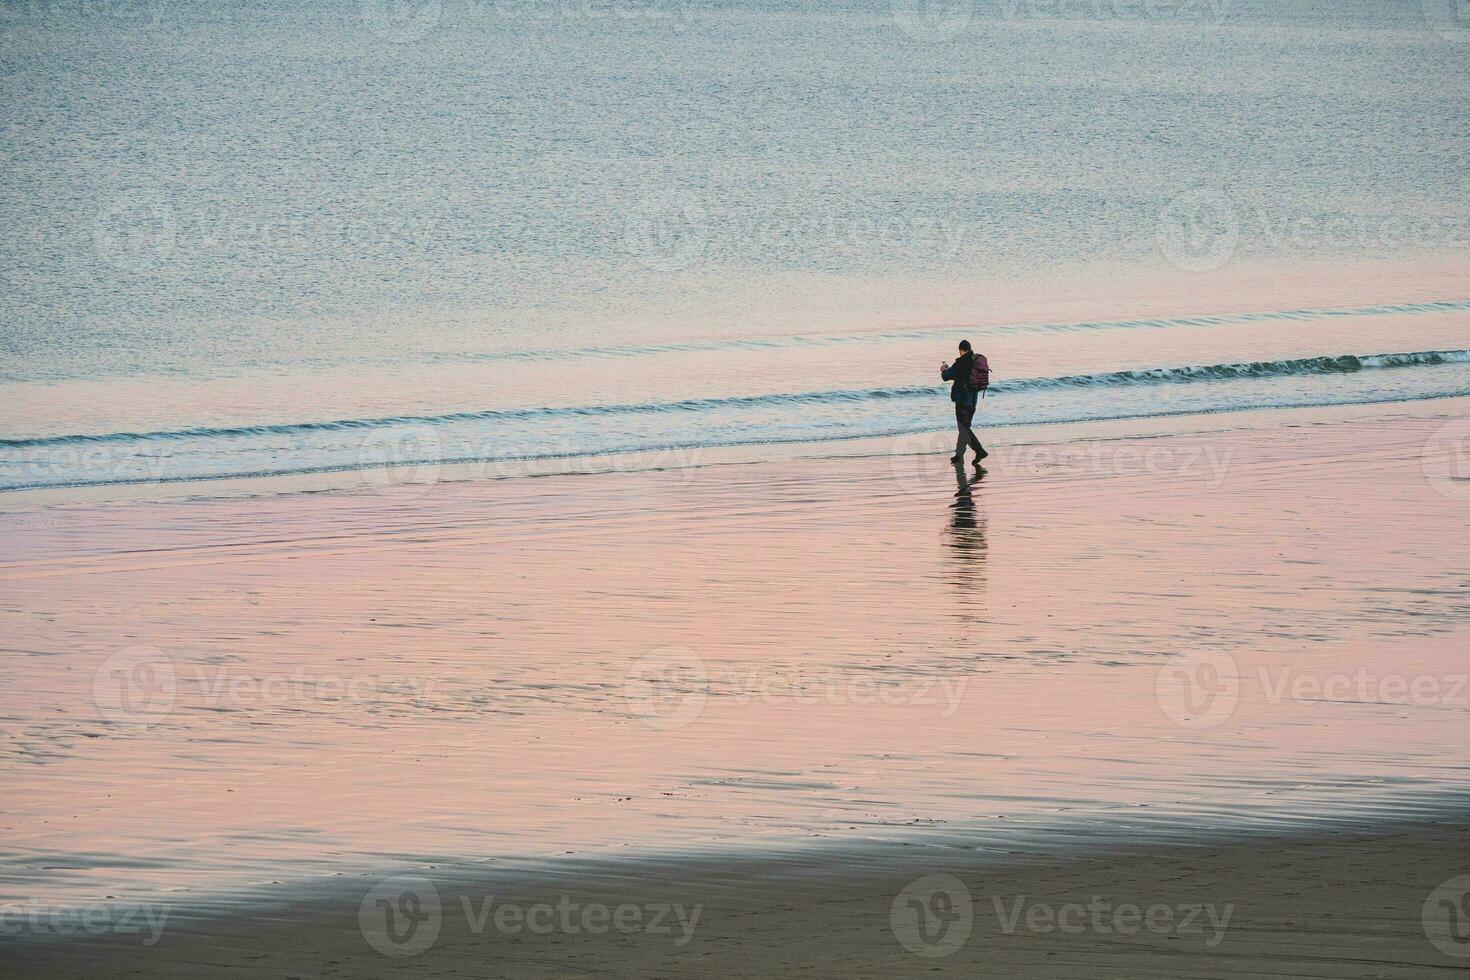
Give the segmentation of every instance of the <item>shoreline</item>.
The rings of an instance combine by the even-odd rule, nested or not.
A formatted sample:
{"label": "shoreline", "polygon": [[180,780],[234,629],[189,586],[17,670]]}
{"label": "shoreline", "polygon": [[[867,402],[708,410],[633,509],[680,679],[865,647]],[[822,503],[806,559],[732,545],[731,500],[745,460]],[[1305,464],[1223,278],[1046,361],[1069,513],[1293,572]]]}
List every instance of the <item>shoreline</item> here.
{"label": "shoreline", "polygon": [[[714,466],[756,466],[794,460],[836,460],[941,453],[953,438],[949,428],[933,428],[887,434],[746,444],[675,446],[653,450],[498,459],[454,460],[431,463],[410,463],[234,477],[209,477],[0,490],[0,516],[40,508],[99,503],[138,503],[197,498],[273,496],[306,493],[393,492],[434,485],[558,477],[649,473]],[[1459,399],[1470,407],[1470,393],[1446,393],[1358,402],[1286,406],[1245,406],[1235,409],[1120,416],[1115,418],[992,424],[979,429],[1021,437],[1002,448],[1025,448],[1078,442],[1097,442],[1204,434],[1245,427],[1254,420],[1271,425],[1291,417],[1318,420],[1426,416]],[[810,452],[822,447],[841,446],[843,451]]]}
{"label": "shoreline", "polygon": [[[1440,255],[1392,263],[1311,266],[1312,276],[1276,283],[1279,268],[1234,268],[1213,287],[1197,276],[1113,295],[1111,304],[1086,291],[1046,300],[1013,296],[983,319],[992,327],[893,325],[872,332],[845,326],[814,334],[712,335],[675,344],[593,346],[571,368],[570,389],[599,391],[599,397],[574,399],[548,381],[546,359],[478,349],[462,364],[445,351],[421,361],[363,364],[364,375],[324,363],[321,374],[283,374],[276,364],[227,370],[220,377],[145,376],[10,383],[0,395],[16,418],[30,419],[5,451],[6,490],[0,492],[0,510],[74,500],[366,488],[408,482],[516,477],[785,458],[826,442],[863,445],[914,438],[943,429],[944,391],[916,364],[927,363],[934,344],[956,330],[992,339],[992,360],[1002,367],[989,417],[997,431],[1090,425],[1099,401],[1090,380],[1174,372],[1191,383],[1146,389],[1108,382],[1109,425],[1241,411],[1299,411],[1344,404],[1369,407],[1465,396],[1467,367],[1459,363],[1388,371],[1296,374],[1296,362],[1462,351],[1463,300],[1432,298],[1462,295],[1453,257]],[[811,385],[832,356],[856,359],[840,384]],[[1251,367],[1239,376],[1198,378],[1189,372]],[[608,385],[607,370],[622,364],[634,381]],[[1004,393],[1005,385],[1060,382],[1059,387]],[[722,384],[689,386],[688,377],[729,376]],[[159,403],[194,406],[188,414],[160,410]],[[1285,373],[1262,376],[1254,368],[1279,363]],[[320,396],[293,410],[303,390]],[[1137,330],[1119,344],[1113,330]]]}

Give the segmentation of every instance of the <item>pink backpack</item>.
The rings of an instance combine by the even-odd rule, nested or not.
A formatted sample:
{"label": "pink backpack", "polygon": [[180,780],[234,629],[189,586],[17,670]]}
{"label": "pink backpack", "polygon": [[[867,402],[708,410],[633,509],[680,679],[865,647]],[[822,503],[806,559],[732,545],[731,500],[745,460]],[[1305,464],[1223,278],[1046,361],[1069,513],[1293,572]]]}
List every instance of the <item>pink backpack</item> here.
{"label": "pink backpack", "polygon": [[989,379],[990,371],[987,358],[982,354],[975,353],[973,356],[970,379],[970,388],[983,393],[989,386]]}

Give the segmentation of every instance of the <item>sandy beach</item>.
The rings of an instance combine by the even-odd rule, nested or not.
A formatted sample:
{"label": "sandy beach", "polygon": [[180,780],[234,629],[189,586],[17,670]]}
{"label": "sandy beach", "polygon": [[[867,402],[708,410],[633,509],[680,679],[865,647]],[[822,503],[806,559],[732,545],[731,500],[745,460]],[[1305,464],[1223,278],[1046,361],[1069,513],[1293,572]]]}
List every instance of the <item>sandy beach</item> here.
{"label": "sandy beach", "polygon": [[[4,904],[12,946],[0,971],[15,976],[225,975],[674,976],[1436,976],[1465,968],[1457,876],[1470,873],[1464,760],[1467,537],[1461,431],[1470,399],[1015,431],[975,482],[914,436],[850,448],[851,456],[492,480],[412,482],[422,471],[368,475],[358,490],[52,503],[7,512],[4,624],[8,643]],[[62,928],[54,910],[92,911],[99,928]],[[966,909],[973,933],[950,945]]]}
{"label": "sandy beach", "polygon": [[[227,917],[169,925],[155,946],[146,919],[138,918],[139,934],[30,945],[10,950],[4,975],[37,977],[414,976],[549,978],[596,975],[639,977],[727,976],[902,977],[1412,978],[1462,976],[1464,942],[1436,924],[1426,934],[1426,907],[1453,862],[1470,869],[1470,825],[1451,819],[1365,833],[1342,830],[1303,837],[1260,836],[1243,842],[1139,847],[1064,859],[928,846],[669,864],[573,863],[537,874],[434,871],[427,874],[333,883]],[[411,894],[421,917],[388,923],[375,903],[383,895],[398,903]]]}

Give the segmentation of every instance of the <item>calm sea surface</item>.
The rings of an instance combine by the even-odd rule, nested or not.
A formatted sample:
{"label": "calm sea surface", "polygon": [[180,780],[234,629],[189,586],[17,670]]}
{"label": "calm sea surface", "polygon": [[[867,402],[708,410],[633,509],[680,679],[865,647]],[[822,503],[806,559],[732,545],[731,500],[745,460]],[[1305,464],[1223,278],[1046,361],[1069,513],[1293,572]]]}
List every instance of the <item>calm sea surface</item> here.
{"label": "calm sea surface", "polygon": [[1470,391],[1470,296],[1452,274],[1401,286],[1387,273],[1357,294],[1320,282],[1308,299],[1232,285],[1234,271],[1271,268],[1285,285],[1318,283],[1322,263],[1460,261],[1470,240],[1468,33],[1433,3],[1002,3],[799,5],[632,0],[622,3],[64,3],[35,0],[1,7],[0,192],[0,489],[344,469],[389,459],[499,459],[906,433],[945,424],[936,364],[965,333],[995,361],[997,398],[987,402],[987,424],[1423,397]]}

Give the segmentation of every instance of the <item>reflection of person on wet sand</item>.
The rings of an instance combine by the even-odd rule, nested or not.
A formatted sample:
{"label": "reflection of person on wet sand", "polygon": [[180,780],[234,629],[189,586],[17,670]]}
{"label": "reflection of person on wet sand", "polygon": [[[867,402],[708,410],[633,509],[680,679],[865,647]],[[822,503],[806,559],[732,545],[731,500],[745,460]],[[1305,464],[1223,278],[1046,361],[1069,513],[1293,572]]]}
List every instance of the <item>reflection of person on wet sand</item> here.
{"label": "reflection of person on wet sand", "polygon": [[984,561],[987,547],[985,518],[977,509],[973,489],[984,478],[986,471],[978,468],[973,475],[967,474],[961,463],[954,466],[957,488],[954,502],[951,506],[950,543],[956,552],[956,556],[967,561]]}

